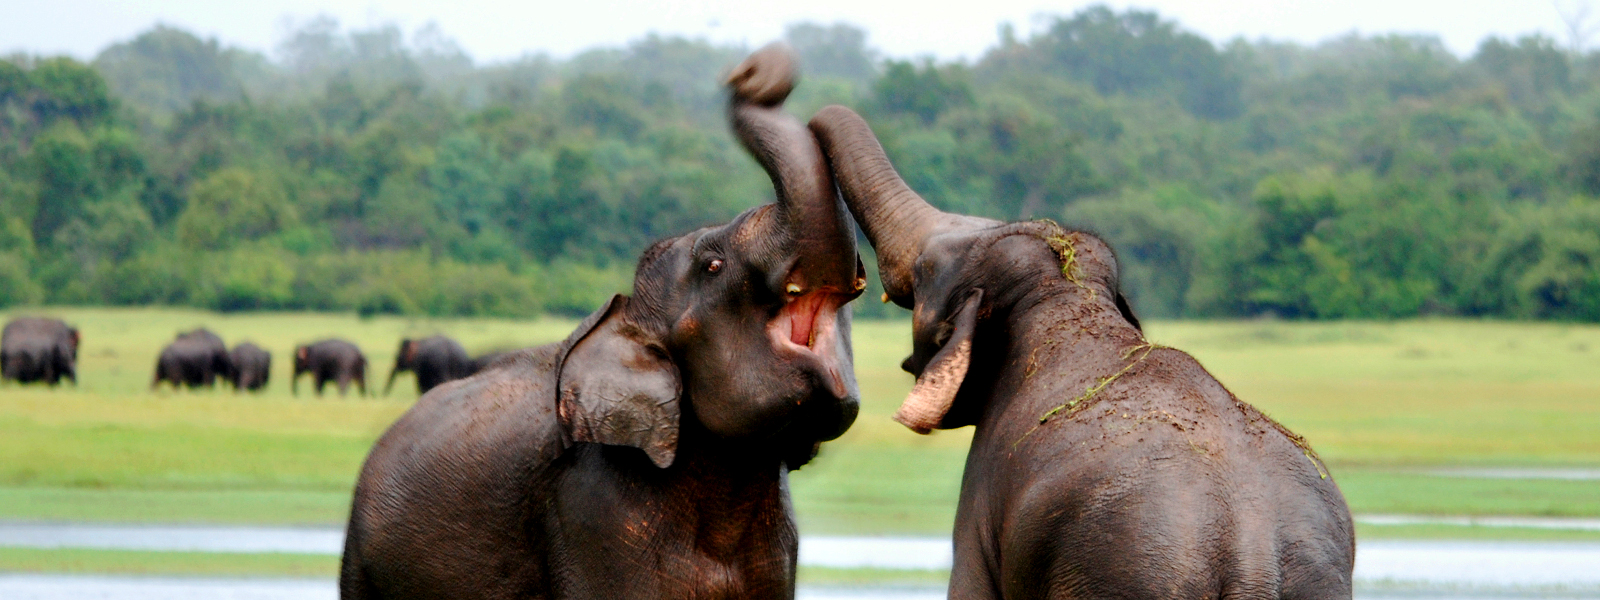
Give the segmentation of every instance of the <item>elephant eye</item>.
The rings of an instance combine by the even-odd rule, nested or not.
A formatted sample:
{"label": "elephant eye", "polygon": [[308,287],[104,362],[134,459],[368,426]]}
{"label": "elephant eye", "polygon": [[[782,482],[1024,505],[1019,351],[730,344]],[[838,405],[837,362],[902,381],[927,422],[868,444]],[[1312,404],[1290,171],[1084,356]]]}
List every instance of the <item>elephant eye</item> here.
{"label": "elephant eye", "polygon": [[724,261],[720,259],[713,259],[708,262],[705,268],[707,273],[712,274],[716,274],[721,271],[724,265]]}

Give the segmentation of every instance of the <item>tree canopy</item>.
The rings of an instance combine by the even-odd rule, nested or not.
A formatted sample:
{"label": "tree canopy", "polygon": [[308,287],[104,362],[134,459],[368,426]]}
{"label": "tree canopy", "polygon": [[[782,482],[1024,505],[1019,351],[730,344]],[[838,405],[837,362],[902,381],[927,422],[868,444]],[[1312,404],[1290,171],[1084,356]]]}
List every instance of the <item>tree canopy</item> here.
{"label": "tree canopy", "polygon": [[[435,25],[407,33],[392,25],[352,30],[322,17],[298,23],[269,57],[162,25],[106,49],[88,65],[69,58],[15,55],[0,61],[0,306],[35,303],[184,304],[225,310],[300,309],[429,314],[586,313],[611,293],[627,290],[636,254],[654,240],[722,220],[772,197],[766,178],[728,133],[719,76],[750,49],[658,34],[561,60],[540,56],[478,65]],[[846,24],[797,23],[786,30],[807,77],[788,105],[801,118],[832,102],[863,111],[906,180],[938,207],[1008,220],[1050,218],[1100,233],[1118,250],[1125,285],[1138,312],[1157,317],[1390,318],[1432,314],[1600,321],[1600,55],[1573,52],[1542,36],[1485,39],[1473,55],[1459,59],[1432,36],[1346,36],[1313,46],[1241,39],[1218,45],[1153,12],[1092,7],[1052,19],[1025,40],[1010,30],[976,62],[883,58],[863,30]],[[886,307],[863,302],[863,314],[888,314]]]}

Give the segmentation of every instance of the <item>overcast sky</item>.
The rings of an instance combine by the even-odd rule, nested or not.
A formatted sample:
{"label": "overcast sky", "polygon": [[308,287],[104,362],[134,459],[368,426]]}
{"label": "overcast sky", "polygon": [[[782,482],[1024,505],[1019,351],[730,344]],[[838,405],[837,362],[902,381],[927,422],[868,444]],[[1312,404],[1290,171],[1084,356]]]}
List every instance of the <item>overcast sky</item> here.
{"label": "overcast sky", "polygon": [[[1069,14],[1094,2],[1021,0],[810,0],[803,2],[709,0],[674,2],[663,0],[454,0],[447,2],[424,0],[257,0],[246,2],[219,0],[0,0],[0,52],[64,53],[87,59],[109,44],[128,39],[159,22],[177,26],[223,42],[271,53],[289,21],[327,13],[349,28],[393,22],[409,32],[433,20],[481,63],[541,52],[564,57],[589,47],[622,45],[651,31],[758,45],[780,36],[784,25],[795,21],[850,22],[870,31],[869,43],[893,56],[936,55],[941,58],[976,57],[996,42],[999,23],[1012,23],[1023,37],[1036,28],[1039,14]],[[1217,42],[1240,36],[1312,43],[1356,30],[1362,33],[1398,32],[1438,34],[1455,53],[1468,56],[1485,36],[1515,37],[1538,30],[1565,42],[1562,16],[1588,0],[1147,0],[1139,2],[1107,1],[1111,6],[1152,9]],[[1600,14],[1587,22],[1600,23]]]}

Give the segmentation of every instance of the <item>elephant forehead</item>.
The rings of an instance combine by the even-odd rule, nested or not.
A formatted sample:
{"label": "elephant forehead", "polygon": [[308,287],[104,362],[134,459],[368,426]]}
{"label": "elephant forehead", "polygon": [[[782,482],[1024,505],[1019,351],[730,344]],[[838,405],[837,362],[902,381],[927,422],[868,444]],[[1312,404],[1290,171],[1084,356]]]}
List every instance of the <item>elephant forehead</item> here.
{"label": "elephant forehead", "polygon": [[770,231],[771,226],[770,221],[775,218],[774,205],[768,204],[754,209],[739,225],[730,240],[737,246],[746,246],[756,239],[756,237]]}

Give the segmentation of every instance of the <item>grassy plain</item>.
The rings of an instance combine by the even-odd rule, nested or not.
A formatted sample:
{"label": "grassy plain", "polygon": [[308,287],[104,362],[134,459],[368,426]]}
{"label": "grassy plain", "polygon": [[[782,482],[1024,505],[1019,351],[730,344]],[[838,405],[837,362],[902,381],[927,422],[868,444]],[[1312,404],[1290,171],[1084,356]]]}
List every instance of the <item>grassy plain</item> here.
{"label": "grassy plain", "polygon": [[[0,519],[335,524],[344,518],[352,481],[372,440],[416,398],[413,379],[403,375],[390,398],[314,396],[303,381],[298,398],[288,393],[289,353],[294,344],[336,335],[352,339],[368,353],[370,388],[380,389],[401,336],[448,332],[473,351],[555,342],[571,330],[571,320],[417,319],[320,314],[216,314],[185,310],[62,308],[39,311],[68,319],[83,330],[79,387],[0,387]],[[1240,396],[1309,438],[1329,464],[1356,512],[1600,516],[1600,481],[1510,480],[1435,476],[1429,469],[1457,466],[1600,466],[1600,326],[1421,319],[1395,323],[1160,322],[1147,325],[1151,340],[1192,352]],[[943,535],[949,530],[970,430],[916,436],[888,419],[912,382],[897,366],[909,346],[906,322],[859,322],[855,331],[857,370],[863,393],[862,414],[855,427],[791,479],[803,530],[813,533],[890,533]],[[231,343],[252,339],[275,354],[271,387],[260,395],[228,391],[149,391],[149,378],[157,352],[178,330],[207,325]],[[1363,534],[1389,531],[1454,536],[1447,527],[1363,528]]]}

